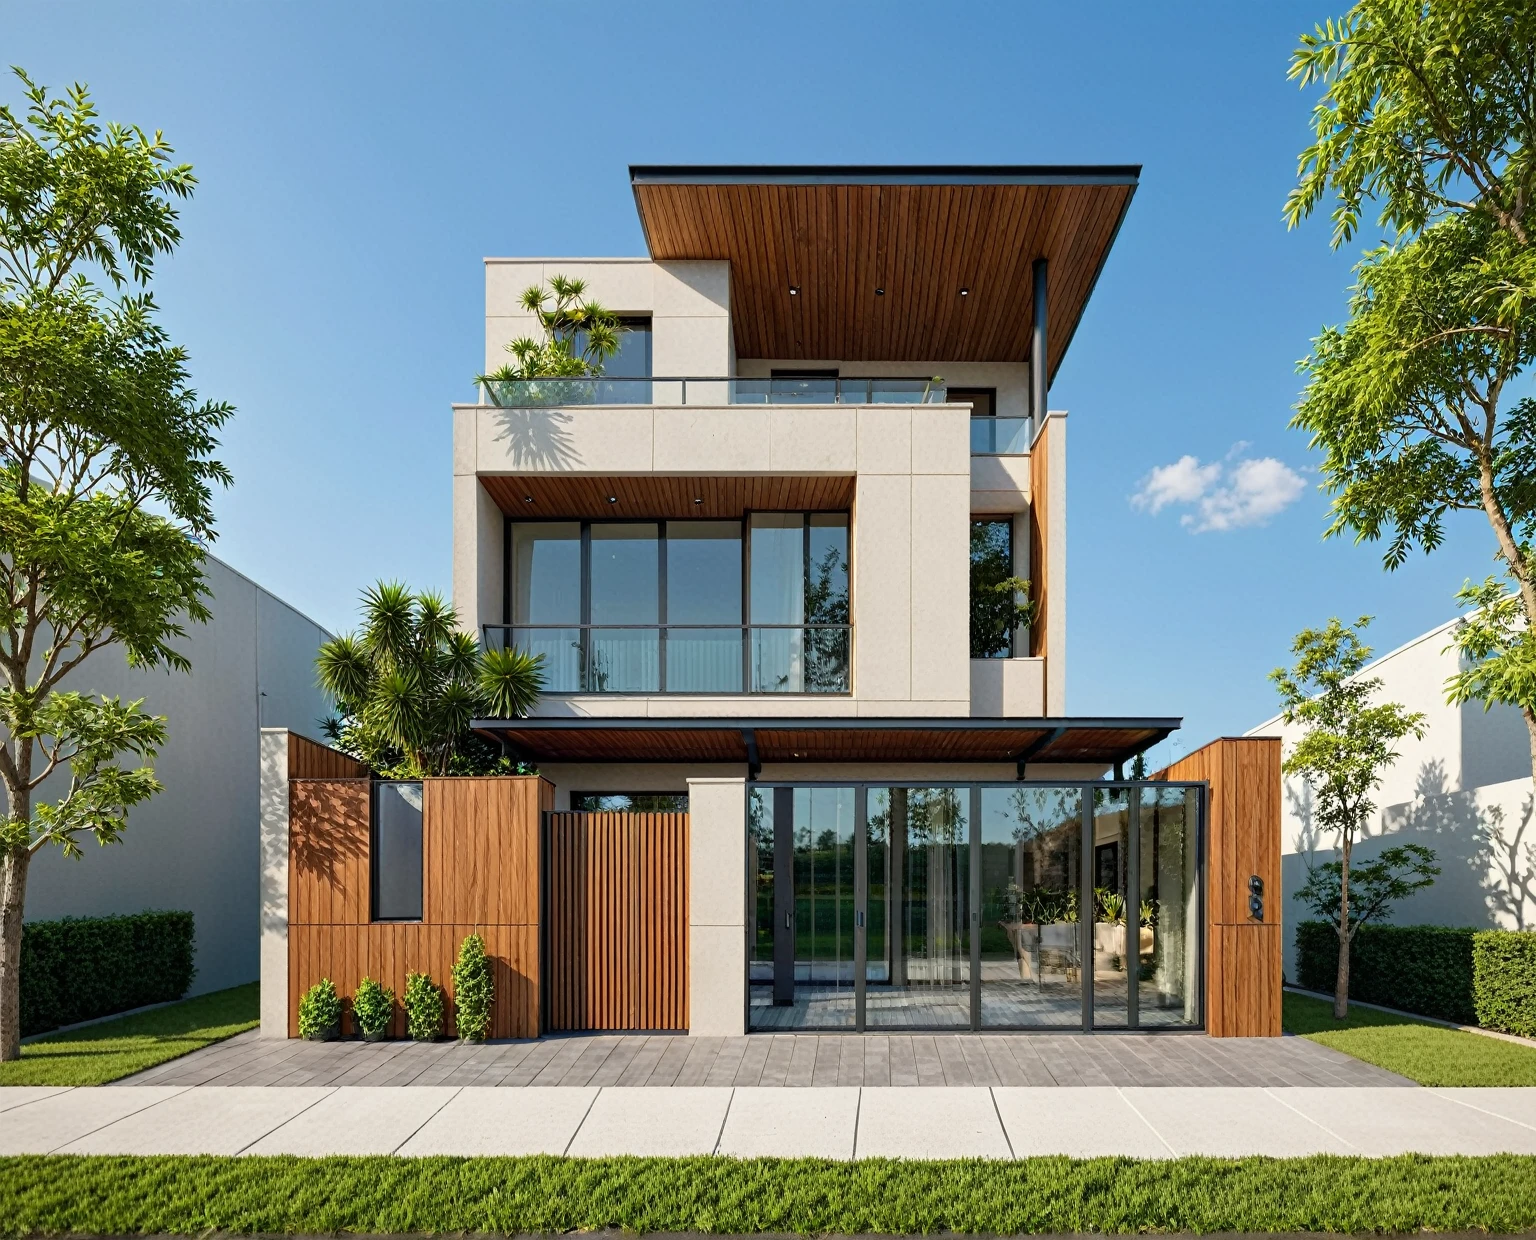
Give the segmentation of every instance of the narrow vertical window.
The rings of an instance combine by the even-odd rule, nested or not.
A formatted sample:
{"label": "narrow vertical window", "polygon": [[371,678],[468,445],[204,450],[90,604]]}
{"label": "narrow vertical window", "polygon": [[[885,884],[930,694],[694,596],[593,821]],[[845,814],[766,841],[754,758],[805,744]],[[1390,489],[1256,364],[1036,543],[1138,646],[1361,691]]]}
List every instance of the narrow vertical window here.
{"label": "narrow vertical window", "polygon": [[423,785],[419,782],[397,781],[375,782],[372,802],[371,853],[372,919],[376,921],[400,921],[421,920],[423,915]]}
{"label": "narrow vertical window", "polygon": [[1014,620],[1017,615],[1017,595],[1006,583],[1014,578],[1012,527],[1011,519],[984,519],[972,521],[970,545],[970,654],[972,658],[991,658],[1010,657],[1014,650]]}

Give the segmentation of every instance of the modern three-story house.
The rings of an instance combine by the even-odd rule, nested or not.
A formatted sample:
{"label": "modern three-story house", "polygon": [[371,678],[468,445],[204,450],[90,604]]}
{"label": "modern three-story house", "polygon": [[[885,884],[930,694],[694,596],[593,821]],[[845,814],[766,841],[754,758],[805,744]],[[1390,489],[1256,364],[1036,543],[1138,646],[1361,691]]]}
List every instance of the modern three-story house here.
{"label": "modern three-story house", "polygon": [[[337,770],[336,759],[274,758],[272,855],[295,863],[268,884],[279,898],[291,887],[304,942],[276,937],[274,1030],[291,1029],[297,989],[344,957],[388,972],[488,920],[509,992],[504,1030],[683,1027],[698,1035],[770,1030],[1169,1029],[1278,1033],[1279,927],[1264,920],[1264,885],[1278,886],[1278,747],[1262,741],[1216,742],[1153,780],[1128,781],[1126,763],[1177,728],[1178,718],[1075,718],[1067,709],[1066,417],[1047,398],[1137,187],[1136,167],[632,167],[630,176],[649,255],[637,258],[514,258],[486,260],[486,373],[503,364],[509,342],[541,333],[520,295],[559,276],[575,278],[622,323],[618,349],[595,378],[489,380],[453,414],[454,605],[484,642],[542,655],[545,692],[531,718],[476,721],[477,729],[538,769],[537,797],[517,805],[431,780],[401,836],[360,783],[343,831],[337,792],[280,781]],[[343,836],[368,849],[373,899],[331,861]],[[381,891],[410,896],[387,910]]]}

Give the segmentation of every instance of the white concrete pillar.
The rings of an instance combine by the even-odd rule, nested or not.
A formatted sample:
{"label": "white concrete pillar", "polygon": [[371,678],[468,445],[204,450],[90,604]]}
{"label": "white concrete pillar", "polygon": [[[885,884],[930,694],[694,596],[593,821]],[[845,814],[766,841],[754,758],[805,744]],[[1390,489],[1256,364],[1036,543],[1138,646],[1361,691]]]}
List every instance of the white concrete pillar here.
{"label": "white concrete pillar", "polygon": [[690,834],[689,949],[689,1036],[739,1036],[746,1032],[747,979],[746,926],[746,782],[743,777],[689,779]]}
{"label": "white concrete pillar", "polygon": [[278,728],[262,728],[259,743],[260,765],[260,1037],[287,1038],[288,1032],[289,959],[288,955],[289,829],[289,731]]}

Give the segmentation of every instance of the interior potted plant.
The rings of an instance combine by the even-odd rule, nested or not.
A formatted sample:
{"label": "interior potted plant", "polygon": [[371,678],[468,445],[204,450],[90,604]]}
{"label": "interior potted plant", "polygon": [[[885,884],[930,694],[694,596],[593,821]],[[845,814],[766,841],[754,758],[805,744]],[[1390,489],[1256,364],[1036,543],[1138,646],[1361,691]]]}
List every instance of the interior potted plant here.
{"label": "interior potted plant", "polygon": [[408,1033],[413,1040],[420,1042],[436,1041],[442,1034],[444,1019],[444,1001],[442,992],[426,973],[408,972],[403,1002],[406,1014]]}
{"label": "interior potted plant", "polygon": [[341,1001],[330,978],[322,978],[305,992],[300,1002],[298,1016],[299,1035],[305,1040],[322,1041],[332,1041],[340,1038],[342,1011]]}
{"label": "interior potted plant", "polygon": [[377,1042],[385,1040],[394,1014],[395,996],[394,991],[371,978],[365,977],[358,986],[352,1002],[354,1023],[364,1042]]}

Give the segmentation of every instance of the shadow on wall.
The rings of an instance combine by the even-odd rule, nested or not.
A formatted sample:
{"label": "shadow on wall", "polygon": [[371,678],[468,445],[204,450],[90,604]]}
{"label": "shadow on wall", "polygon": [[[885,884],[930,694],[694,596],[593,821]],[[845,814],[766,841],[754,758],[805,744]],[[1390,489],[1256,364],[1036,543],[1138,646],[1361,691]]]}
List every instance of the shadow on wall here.
{"label": "shadow on wall", "polygon": [[569,429],[570,415],[556,410],[509,410],[498,410],[494,416],[497,429],[496,440],[508,443],[511,460],[517,468],[544,469],[574,468],[578,461]]}
{"label": "shadow on wall", "polygon": [[[1530,777],[1459,791],[1449,791],[1444,763],[1436,759],[1420,766],[1413,800],[1383,808],[1375,828],[1356,844],[1355,857],[1368,861],[1390,846],[1414,842],[1434,850],[1442,872],[1433,885],[1401,902],[1387,920],[1396,924],[1431,924],[1526,930],[1536,926],[1536,797]],[[1294,850],[1282,856],[1283,918],[1288,927],[1312,915],[1290,896],[1305,883],[1309,866],[1337,859],[1337,852],[1315,826],[1311,788],[1297,780],[1286,780],[1287,810],[1299,827],[1292,842]],[[1286,977],[1294,977],[1294,936],[1286,933]]]}

